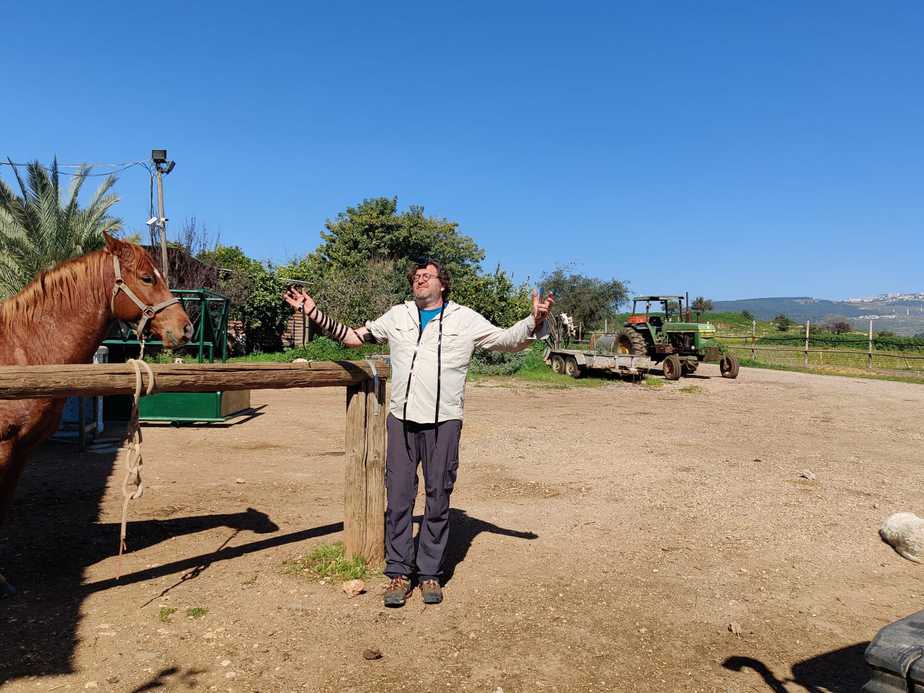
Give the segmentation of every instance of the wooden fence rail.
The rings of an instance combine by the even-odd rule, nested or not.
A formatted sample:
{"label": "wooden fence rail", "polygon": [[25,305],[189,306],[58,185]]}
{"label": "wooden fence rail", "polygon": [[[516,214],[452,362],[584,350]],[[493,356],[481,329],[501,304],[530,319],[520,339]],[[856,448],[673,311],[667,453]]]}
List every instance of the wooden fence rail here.
{"label": "wooden fence rail", "polygon": [[[255,389],[279,389],[357,385],[373,377],[373,364],[378,377],[388,379],[391,369],[382,361],[321,361],[301,363],[224,363],[202,364],[149,364],[155,376],[155,389],[159,392],[204,392]],[[75,364],[36,366],[0,366],[0,399],[15,399],[72,396],[133,394],[135,386],[135,371],[130,364]]]}
{"label": "wooden fence rail", "polygon": [[[390,367],[382,359],[363,362],[251,363],[183,364],[149,364],[155,377],[155,392],[206,392],[251,389],[283,389],[309,387],[346,386],[344,543],[348,557],[361,556],[369,565],[380,565],[384,559],[385,467],[385,447],[387,404],[385,400],[385,382],[390,375]],[[134,394],[136,372],[130,364],[69,364],[45,366],[0,366],[0,399],[28,399],[53,397]]]}
{"label": "wooden fence rail", "polygon": [[[873,343],[871,337],[866,349],[822,348],[813,348],[809,346],[772,346],[759,343],[755,335],[717,335],[717,339],[726,342],[731,349],[750,352],[751,360],[757,360],[758,353],[797,353],[803,355],[803,366],[808,367],[809,354],[816,354],[825,355],[841,355],[859,358],[865,357],[867,370],[874,369],[874,359],[889,359],[899,361],[904,361],[907,367],[903,371],[920,371],[924,366],[912,366],[911,361],[924,361],[924,354],[907,353],[902,351],[882,351],[871,348]],[[731,343],[736,340],[741,341],[740,345]]]}

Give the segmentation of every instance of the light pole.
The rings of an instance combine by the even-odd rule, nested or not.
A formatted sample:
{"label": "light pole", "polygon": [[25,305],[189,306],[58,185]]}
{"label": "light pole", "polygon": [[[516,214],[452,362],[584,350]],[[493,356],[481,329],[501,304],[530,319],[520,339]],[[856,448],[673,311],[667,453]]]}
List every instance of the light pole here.
{"label": "light pole", "polygon": [[152,159],[157,175],[158,201],[158,212],[157,225],[159,229],[159,239],[161,255],[161,269],[165,282],[169,287],[168,264],[166,237],[166,227],[167,221],[164,206],[163,175],[169,174],[175,168],[175,162],[167,160],[167,151],[163,149],[154,149],[152,153]]}

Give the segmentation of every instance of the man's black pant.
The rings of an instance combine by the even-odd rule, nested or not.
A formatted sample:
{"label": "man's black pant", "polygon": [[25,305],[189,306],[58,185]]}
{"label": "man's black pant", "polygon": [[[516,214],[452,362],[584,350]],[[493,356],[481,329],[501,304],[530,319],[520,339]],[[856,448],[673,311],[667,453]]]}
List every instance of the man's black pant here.
{"label": "man's black pant", "polygon": [[[387,421],[387,451],[385,479],[387,494],[386,529],[386,575],[392,577],[417,573],[420,579],[438,578],[442,573],[442,564],[448,542],[450,497],[457,476],[459,441],[462,425],[462,420],[451,420],[433,424],[421,424],[401,420],[389,414]],[[426,496],[426,506],[418,537],[416,556],[413,535],[413,510],[418,487],[417,466],[422,465]]]}

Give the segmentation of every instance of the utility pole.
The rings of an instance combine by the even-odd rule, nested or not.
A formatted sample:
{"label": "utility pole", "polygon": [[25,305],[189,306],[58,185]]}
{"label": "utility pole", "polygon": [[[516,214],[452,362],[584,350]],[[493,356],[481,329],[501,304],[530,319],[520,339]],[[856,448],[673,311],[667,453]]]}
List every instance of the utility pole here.
{"label": "utility pole", "polygon": [[161,271],[165,282],[169,287],[167,244],[166,239],[166,229],[167,219],[165,213],[163,183],[163,176],[170,173],[175,168],[175,161],[167,161],[167,150],[152,150],[152,158],[157,174],[158,202],[158,217],[156,222],[159,232],[159,240],[161,256]]}

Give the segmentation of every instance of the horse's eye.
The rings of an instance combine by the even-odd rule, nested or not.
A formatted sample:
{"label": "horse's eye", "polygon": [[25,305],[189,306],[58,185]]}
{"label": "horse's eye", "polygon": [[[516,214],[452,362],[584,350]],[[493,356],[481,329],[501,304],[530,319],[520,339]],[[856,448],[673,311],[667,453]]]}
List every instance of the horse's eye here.
{"label": "horse's eye", "polygon": [[149,275],[145,275],[141,277],[141,279],[145,284],[153,285],[155,283],[155,279],[153,276]]}

